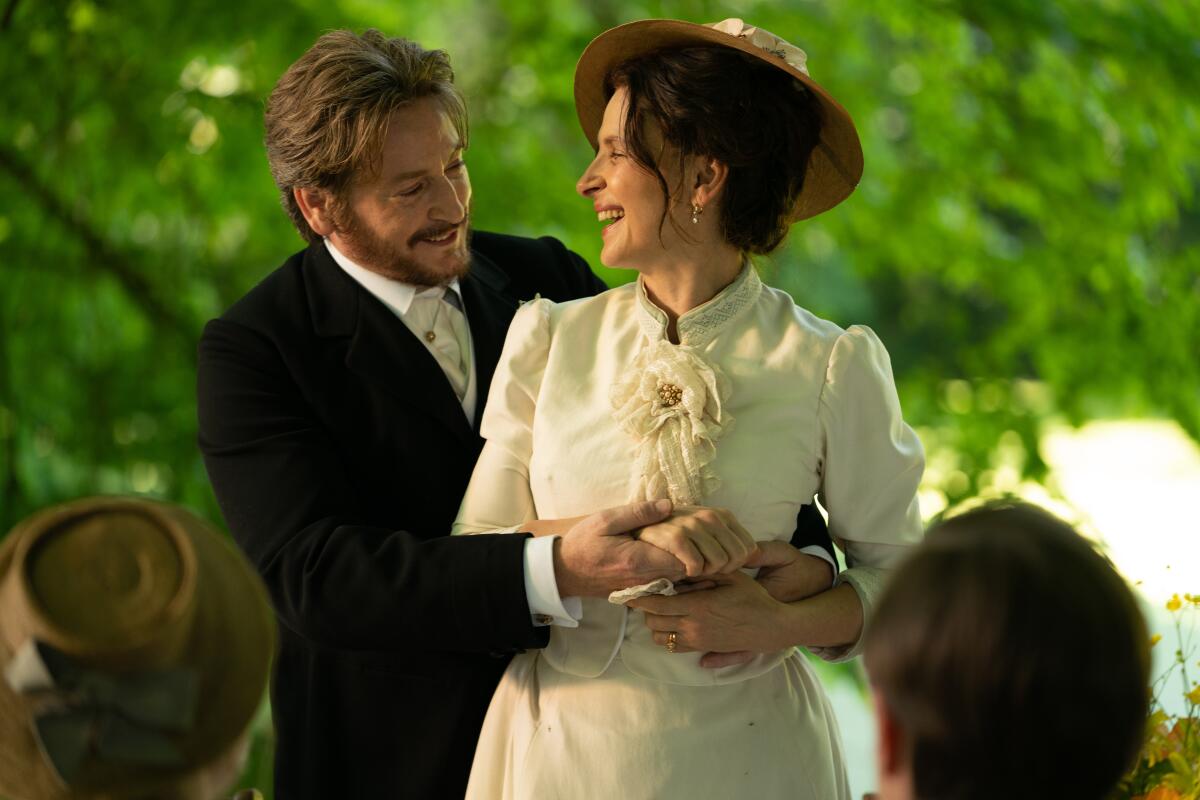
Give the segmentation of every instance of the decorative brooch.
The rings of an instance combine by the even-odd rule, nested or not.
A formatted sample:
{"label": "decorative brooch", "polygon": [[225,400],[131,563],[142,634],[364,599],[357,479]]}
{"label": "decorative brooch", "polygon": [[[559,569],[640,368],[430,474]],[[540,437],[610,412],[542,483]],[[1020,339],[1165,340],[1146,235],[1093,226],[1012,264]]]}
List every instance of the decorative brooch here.
{"label": "decorative brooch", "polygon": [[637,441],[637,468],[642,482],[641,496],[647,499],[667,497],[677,504],[698,504],[719,485],[719,480],[709,467],[716,454],[716,441],[730,429],[734,419],[722,409],[730,393],[729,381],[718,368],[708,363],[691,347],[659,340],[648,343],[638,355],[626,376],[618,381],[611,392],[614,420]]}

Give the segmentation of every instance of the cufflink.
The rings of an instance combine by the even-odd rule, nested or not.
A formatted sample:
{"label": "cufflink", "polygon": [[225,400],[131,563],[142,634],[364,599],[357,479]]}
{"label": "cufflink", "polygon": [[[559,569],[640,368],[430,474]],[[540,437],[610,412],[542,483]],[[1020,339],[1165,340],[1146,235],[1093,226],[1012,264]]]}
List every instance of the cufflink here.
{"label": "cufflink", "polygon": [[546,614],[535,614],[534,617],[535,622],[540,625],[550,625],[553,621],[553,616]]}

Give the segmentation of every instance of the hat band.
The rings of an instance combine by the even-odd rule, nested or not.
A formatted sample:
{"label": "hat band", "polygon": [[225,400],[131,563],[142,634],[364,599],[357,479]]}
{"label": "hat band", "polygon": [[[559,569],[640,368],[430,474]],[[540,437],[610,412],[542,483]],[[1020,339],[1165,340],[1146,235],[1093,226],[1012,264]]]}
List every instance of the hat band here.
{"label": "hat band", "polygon": [[151,766],[182,766],[184,758],[167,734],[187,731],[194,722],[199,680],[195,669],[178,668],[118,674],[84,667],[54,647],[31,638],[22,645],[5,669],[5,679],[12,689],[31,701],[34,734],[44,758],[62,783],[70,787],[88,759]]}

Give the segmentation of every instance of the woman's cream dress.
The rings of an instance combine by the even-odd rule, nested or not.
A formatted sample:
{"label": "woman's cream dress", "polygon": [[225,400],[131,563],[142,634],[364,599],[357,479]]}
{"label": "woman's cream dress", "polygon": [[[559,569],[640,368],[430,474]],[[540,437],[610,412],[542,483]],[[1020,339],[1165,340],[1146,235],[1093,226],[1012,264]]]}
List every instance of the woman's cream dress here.
{"label": "woman's cream dress", "polygon": [[[829,514],[830,531],[852,566],[839,577],[860,593],[868,622],[885,568],[922,535],[915,494],[923,467],[923,451],[913,431],[903,422],[886,351],[868,327],[841,329],[797,307],[786,293],[765,286],[748,266],[728,288],[678,320],[679,346],[668,343],[665,314],[648,300],[639,281],[587,299],[557,305],[539,298],[520,307],[510,327],[482,421],[486,444],[461,507],[456,534],[511,529],[529,519],[574,517],[637,499],[657,498],[729,508],[758,540],[790,540],[800,507],[818,495]],[[773,798],[832,800],[849,797],[837,727],[824,692],[803,657],[793,649],[759,656],[748,664],[713,670],[699,667],[699,654],[670,654],[653,642],[640,612],[599,599],[585,599],[578,628],[555,626],[547,649],[516,656],[499,684],[480,736],[467,795],[472,798],[556,799]],[[856,656],[857,645],[819,654],[832,661]]]}

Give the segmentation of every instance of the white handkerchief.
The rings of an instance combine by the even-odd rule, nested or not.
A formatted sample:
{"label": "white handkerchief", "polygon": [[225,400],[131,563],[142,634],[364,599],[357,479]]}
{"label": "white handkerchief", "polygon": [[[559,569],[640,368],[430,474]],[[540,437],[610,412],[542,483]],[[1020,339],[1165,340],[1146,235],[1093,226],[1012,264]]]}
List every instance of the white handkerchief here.
{"label": "white handkerchief", "polygon": [[610,593],[608,599],[611,604],[623,605],[634,599],[650,595],[672,596],[678,594],[672,582],[664,577],[648,583],[628,588]]}

